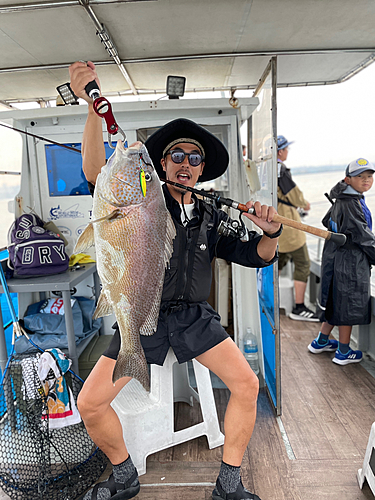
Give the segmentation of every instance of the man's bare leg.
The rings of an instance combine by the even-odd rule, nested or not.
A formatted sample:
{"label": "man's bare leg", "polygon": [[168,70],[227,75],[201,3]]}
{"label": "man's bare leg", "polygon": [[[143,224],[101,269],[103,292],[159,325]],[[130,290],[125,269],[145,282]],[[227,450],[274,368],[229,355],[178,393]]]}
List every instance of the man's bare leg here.
{"label": "man's bare leg", "polygon": [[199,362],[208,368],[218,376],[226,385],[231,393],[230,399],[226,410],[224,423],[225,437],[223,457],[223,461],[228,464],[235,466],[240,466],[246,449],[252,434],[254,428],[256,417],[257,399],[259,388],[259,381],[241,352],[237,346],[232,340],[228,338],[205,353],[196,358]]}
{"label": "man's bare leg", "polygon": [[258,379],[241,352],[234,342],[229,338],[198,357],[197,360],[214,372],[227,386],[231,393],[225,415],[224,424],[225,438],[223,456],[219,475],[216,482],[216,486],[211,497],[216,500],[225,499],[229,493],[234,498],[260,500],[259,497],[246,490],[242,484],[240,476],[240,468],[243,457],[255,425],[257,399],[259,388]]}
{"label": "man's bare leg", "polygon": [[307,284],[307,283],[300,281],[296,281],[295,279],[294,283],[295,291],[295,303],[298,304],[303,304],[304,302],[305,295]]}
{"label": "man's bare leg", "polygon": [[128,454],[123,437],[123,433],[121,424],[116,413],[110,405],[113,400],[124,386],[130,381],[130,378],[125,377],[117,381],[115,386],[112,381],[112,375],[116,360],[102,356],[98,361],[94,368],[85,382],[78,398],[77,405],[88,432],[91,438],[95,443],[107,456],[113,465],[123,462],[128,456]]}
{"label": "man's bare leg", "polygon": [[95,498],[102,500],[109,500],[113,497],[111,491],[119,493],[123,491],[127,498],[132,498],[138,494],[140,487],[136,469],[129,455],[124,442],[122,426],[116,413],[110,405],[113,400],[123,387],[129,382],[130,378],[125,377],[117,381],[115,386],[112,382],[112,374],[116,361],[106,357],[102,356],[97,363],[83,386],[78,398],[77,405],[88,432],[93,440],[107,456],[112,464],[112,474],[109,479],[98,484],[84,495],[83,500],[91,500]]}

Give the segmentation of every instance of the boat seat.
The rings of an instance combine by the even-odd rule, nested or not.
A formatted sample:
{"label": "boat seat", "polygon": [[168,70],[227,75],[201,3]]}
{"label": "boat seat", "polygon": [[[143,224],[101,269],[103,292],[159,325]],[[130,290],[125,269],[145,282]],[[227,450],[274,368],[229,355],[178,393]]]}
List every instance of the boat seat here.
{"label": "boat seat", "polygon": [[285,309],[285,315],[287,316],[291,313],[294,306],[294,281],[287,277],[282,277],[282,275],[279,279],[279,307]]}
{"label": "boat seat", "polygon": [[360,489],[362,489],[364,485],[365,480],[367,480],[368,485],[370,488],[373,495],[375,496],[375,477],[374,468],[375,446],[375,421],[371,427],[370,434],[367,446],[362,468],[358,470],[357,475],[357,479]]}
{"label": "boat seat", "polygon": [[279,279],[279,307],[285,310],[285,315],[289,315],[294,307],[294,286],[293,273],[294,265],[289,261],[286,265],[282,270]]}
{"label": "boat seat", "polygon": [[[139,475],[146,474],[146,459],[148,455],[206,434],[210,449],[223,445],[224,437],[220,430],[209,370],[194,359],[193,366],[198,392],[190,385],[187,362],[179,365],[171,347],[162,366],[151,365],[151,388],[150,393],[146,392],[139,382],[133,379],[123,388],[111,404],[119,418],[123,428],[125,442]],[[178,431],[174,431],[174,402],[185,402],[193,405],[194,398],[200,403],[203,421],[199,423]]]}

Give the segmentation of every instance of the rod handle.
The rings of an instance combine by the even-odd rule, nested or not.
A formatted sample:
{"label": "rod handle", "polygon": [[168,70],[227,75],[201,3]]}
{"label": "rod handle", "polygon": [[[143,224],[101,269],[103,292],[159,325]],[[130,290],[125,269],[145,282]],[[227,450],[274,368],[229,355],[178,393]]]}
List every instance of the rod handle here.
{"label": "rod handle", "polygon": [[301,222],[290,219],[285,217],[278,214],[275,214],[272,221],[280,223],[284,225],[316,235],[325,239],[329,239],[330,235],[330,232],[316,227],[310,226]]}
{"label": "rod handle", "polygon": [[90,82],[85,86],[85,90],[88,96],[90,97],[94,100],[100,97],[100,91],[98,85],[95,80],[94,80]]}
{"label": "rod handle", "polygon": [[346,235],[339,233],[333,233],[329,231],[319,228],[308,225],[282,216],[278,214],[274,214],[273,221],[277,222],[282,224],[317,236],[323,238],[327,240],[331,239],[336,245],[341,246],[345,244],[346,240]]}

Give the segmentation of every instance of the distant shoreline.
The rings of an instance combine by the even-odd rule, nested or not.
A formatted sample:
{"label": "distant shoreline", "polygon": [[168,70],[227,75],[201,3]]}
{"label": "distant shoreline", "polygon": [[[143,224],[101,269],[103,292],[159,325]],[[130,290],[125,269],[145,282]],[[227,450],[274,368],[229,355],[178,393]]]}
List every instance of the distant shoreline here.
{"label": "distant shoreline", "polygon": [[324,165],[320,166],[312,166],[296,167],[292,167],[291,170],[293,175],[310,174],[318,173],[320,172],[337,171],[339,170],[343,172],[345,171],[346,165]]}

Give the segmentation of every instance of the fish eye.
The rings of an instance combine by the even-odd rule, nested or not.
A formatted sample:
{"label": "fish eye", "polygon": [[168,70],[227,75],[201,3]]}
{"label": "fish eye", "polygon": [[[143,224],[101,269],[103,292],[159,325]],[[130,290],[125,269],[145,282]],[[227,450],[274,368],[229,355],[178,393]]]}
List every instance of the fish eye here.
{"label": "fish eye", "polygon": [[152,180],[152,177],[150,173],[148,172],[145,173],[145,178],[146,182],[148,182]]}

